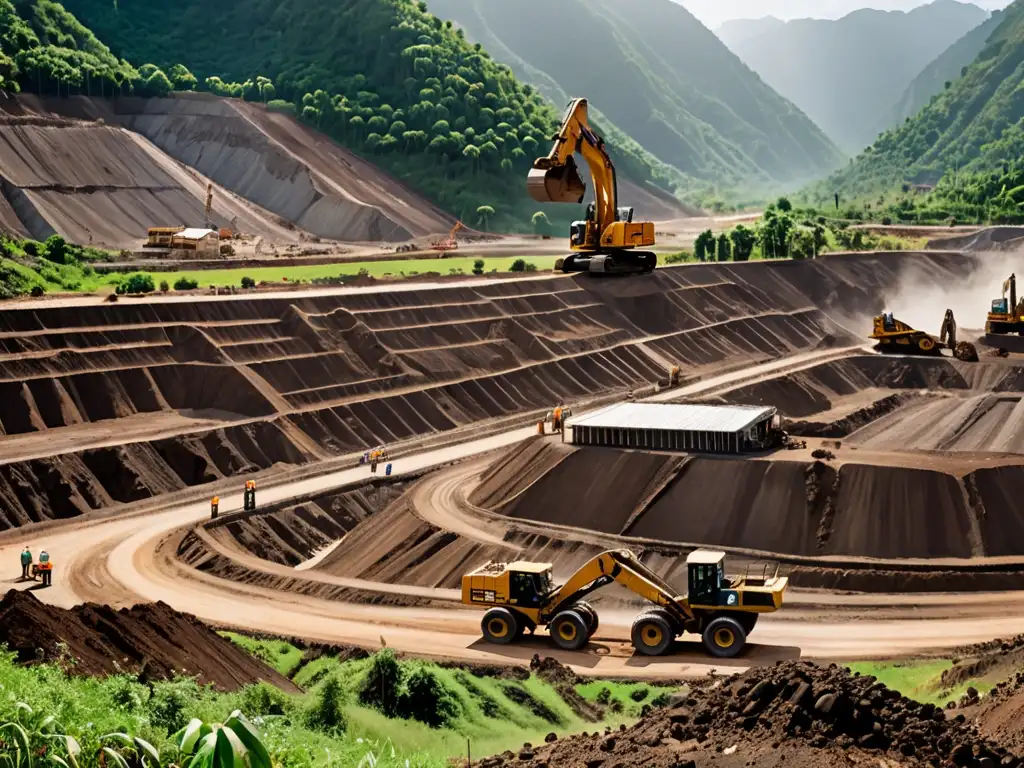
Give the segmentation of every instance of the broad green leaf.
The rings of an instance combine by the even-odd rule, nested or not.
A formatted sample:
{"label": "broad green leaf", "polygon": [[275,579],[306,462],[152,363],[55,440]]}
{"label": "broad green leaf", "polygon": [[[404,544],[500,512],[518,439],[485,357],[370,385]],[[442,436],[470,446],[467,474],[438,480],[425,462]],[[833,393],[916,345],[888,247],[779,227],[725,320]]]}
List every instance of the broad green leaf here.
{"label": "broad green leaf", "polygon": [[272,768],[271,758],[257,731],[248,720],[240,711],[236,710],[226,722],[224,726],[237,736],[248,752],[248,761],[250,768]]}
{"label": "broad green leaf", "polygon": [[52,754],[48,756],[48,760],[61,768],[70,768],[69,764],[65,760],[59,756]]}
{"label": "broad green leaf", "polygon": [[132,746],[133,742],[131,735],[121,732],[113,732],[100,737],[101,742],[110,740],[113,741],[119,741],[128,746]]}
{"label": "broad green leaf", "polygon": [[212,732],[202,738],[196,750],[195,755],[188,768],[213,768],[216,742],[216,734]]}
{"label": "broad green leaf", "polygon": [[134,744],[137,752],[140,757],[141,762],[145,763],[148,760],[154,768],[160,768],[160,760],[159,753],[155,747],[147,741],[138,737],[134,737]]}
{"label": "broad green leaf", "polygon": [[114,767],[115,768],[129,768],[129,765],[123,756],[115,750],[108,747],[103,747],[101,752],[108,757]]}
{"label": "broad green leaf", "polygon": [[215,764],[214,768],[245,768],[245,758],[246,749],[244,745],[231,729],[223,728],[218,728],[216,732]]}
{"label": "broad green leaf", "polygon": [[24,728],[18,723],[11,722],[0,726],[0,731],[6,731],[11,735],[11,739],[14,743],[18,754],[17,764],[18,768],[32,768],[33,763],[29,737]]}
{"label": "broad green leaf", "polygon": [[178,747],[181,752],[189,755],[194,753],[199,740],[210,734],[212,730],[210,726],[197,719],[192,719],[181,734],[181,738],[178,742]]}

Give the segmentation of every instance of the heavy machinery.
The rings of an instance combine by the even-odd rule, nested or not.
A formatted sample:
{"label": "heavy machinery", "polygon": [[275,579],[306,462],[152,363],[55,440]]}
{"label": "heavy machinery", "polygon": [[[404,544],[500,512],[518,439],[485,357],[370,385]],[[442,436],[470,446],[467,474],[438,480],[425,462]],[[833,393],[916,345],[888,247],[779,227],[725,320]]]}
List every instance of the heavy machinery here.
{"label": "heavy machinery", "polygon": [[653,222],[633,222],[633,208],[618,208],[616,172],[603,140],[589,127],[587,99],[575,99],[569,104],[550,153],[534,162],[527,183],[529,194],[538,202],[582,203],[586,189],[573,156],[579,151],[588,165],[593,183],[595,200],[588,206],[585,220],[573,222],[570,231],[570,248],[576,253],[556,262],[555,268],[567,272],[589,272],[597,274],[650,273],[658,263],[654,253],[634,250],[655,245],[655,227]]}
{"label": "heavy machinery", "polygon": [[979,358],[976,348],[971,342],[957,342],[957,326],[952,310],[947,308],[939,337],[934,336],[915,329],[895,318],[890,311],[874,318],[873,331],[870,337],[878,342],[877,349],[881,352],[891,354],[905,354],[941,356],[944,349],[949,349],[954,358],[967,362],[977,362]]}
{"label": "heavy machinery", "polygon": [[526,562],[490,563],[462,577],[462,603],[486,610],[481,625],[485,640],[504,645],[544,625],[555,645],[570,652],[583,648],[599,626],[598,612],[583,598],[614,581],[657,606],[639,615],[632,625],[631,641],[638,654],[661,655],[671,648],[676,638],[684,632],[701,634],[706,650],[715,657],[732,658],[741,651],[760,614],[779,610],[789,579],[778,576],[778,566],[770,577],[767,565],[757,577],[727,578],[724,570],[725,553],[697,549],[687,557],[688,592],[680,594],[629,550],[609,550],[584,563],[563,585],[554,584],[551,564]]}
{"label": "heavy machinery", "polygon": [[986,334],[1000,335],[1013,334],[1024,335],[1024,297],[1018,304],[1016,292],[1016,281],[1015,274],[1011,274],[1003,286],[1002,298],[993,300],[990,312],[987,317],[986,328]]}
{"label": "heavy machinery", "polygon": [[464,227],[461,221],[457,221],[448,235],[445,239],[432,242],[430,247],[434,250],[444,252],[458,249],[458,243],[455,237],[458,231]]}

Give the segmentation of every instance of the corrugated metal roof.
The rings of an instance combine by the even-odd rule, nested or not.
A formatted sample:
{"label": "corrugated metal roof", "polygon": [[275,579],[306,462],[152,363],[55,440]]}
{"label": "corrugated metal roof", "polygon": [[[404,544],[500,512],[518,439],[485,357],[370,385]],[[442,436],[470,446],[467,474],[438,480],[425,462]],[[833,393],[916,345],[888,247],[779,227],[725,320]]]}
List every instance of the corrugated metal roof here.
{"label": "corrugated metal roof", "polygon": [[186,228],[174,236],[176,237],[193,240],[199,240],[211,234],[217,234],[216,230],[201,228]]}
{"label": "corrugated metal roof", "polygon": [[568,426],[650,429],[676,431],[739,432],[766,418],[773,417],[777,410],[773,407],[737,405],[716,405],[653,403],[623,403],[568,421]]}

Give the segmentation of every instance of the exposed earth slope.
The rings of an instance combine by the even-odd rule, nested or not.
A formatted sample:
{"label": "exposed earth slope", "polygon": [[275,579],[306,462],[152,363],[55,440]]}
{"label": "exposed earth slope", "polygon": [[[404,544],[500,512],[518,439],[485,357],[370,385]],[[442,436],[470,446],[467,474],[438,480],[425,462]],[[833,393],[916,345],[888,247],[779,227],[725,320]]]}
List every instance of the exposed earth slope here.
{"label": "exposed earth slope", "polygon": [[0,225],[12,232],[42,240],[56,231],[72,241],[115,247],[136,247],[149,227],[202,223],[207,181],[217,184],[213,212],[214,223],[276,242],[295,242],[302,232],[338,240],[400,241],[446,230],[451,218],[381,171],[286,115],[271,113],[258,106],[201,94],[184,94],[174,99],[87,99],[40,100],[26,95],[0,102]]}

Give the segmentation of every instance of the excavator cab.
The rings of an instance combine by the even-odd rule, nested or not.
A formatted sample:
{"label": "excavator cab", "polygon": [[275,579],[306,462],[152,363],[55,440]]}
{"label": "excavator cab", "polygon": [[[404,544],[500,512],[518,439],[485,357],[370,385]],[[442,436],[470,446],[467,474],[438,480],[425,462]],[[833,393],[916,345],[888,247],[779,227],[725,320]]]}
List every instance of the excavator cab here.
{"label": "excavator cab", "polygon": [[991,314],[1008,315],[1009,313],[1008,299],[1004,298],[998,299],[992,301],[991,310]]}

